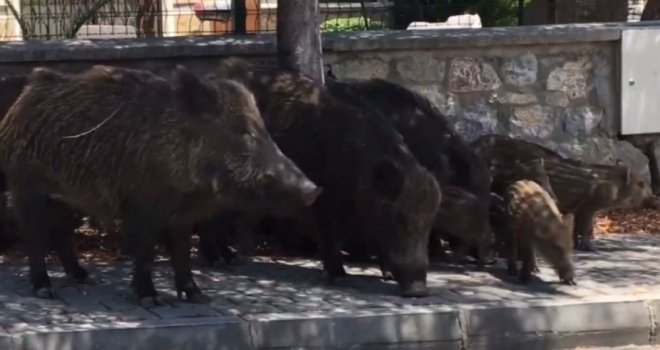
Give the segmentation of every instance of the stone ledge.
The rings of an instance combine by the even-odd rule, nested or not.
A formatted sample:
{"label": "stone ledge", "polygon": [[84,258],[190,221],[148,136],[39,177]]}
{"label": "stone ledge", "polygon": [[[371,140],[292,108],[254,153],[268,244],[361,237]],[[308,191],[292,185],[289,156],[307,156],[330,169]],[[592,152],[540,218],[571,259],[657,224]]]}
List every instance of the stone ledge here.
{"label": "stone ledge", "polygon": [[240,349],[251,348],[249,325],[237,317],[216,317],[207,319],[199,318],[105,324],[85,325],[65,327],[36,327],[13,334],[12,339],[12,347],[2,347],[3,350],[50,350],[81,349],[110,350],[120,349],[131,350],[188,349],[208,349],[210,345],[214,349]]}
{"label": "stone ledge", "polygon": [[252,323],[256,338],[254,342],[260,347],[270,348],[305,347],[322,347],[341,348],[360,345],[377,344],[394,344],[418,342],[428,342],[460,345],[461,339],[457,310],[447,306],[432,306],[428,307],[413,307],[402,310],[388,310],[384,309],[338,312],[321,314],[317,313],[283,314],[248,316],[247,319]]}
{"label": "stone ledge", "polygon": [[[525,45],[611,41],[620,40],[622,29],[626,27],[645,27],[660,25],[660,20],[641,24],[634,23],[626,24],[617,23],[554,25],[468,29],[419,30],[382,31],[323,34],[324,50],[328,52],[341,52],[379,50],[445,49],[453,48],[458,49],[497,46]],[[58,40],[21,42],[17,41],[0,43],[0,62],[6,63],[13,62],[18,63],[52,61],[95,61],[129,59],[193,57],[199,56],[256,55],[273,55],[276,51],[276,38],[274,34],[260,34],[239,36],[204,36],[146,39]]]}
{"label": "stone ledge", "polygon": [[611,346],[622,344],[650,344],[650,321],[648,303],[657,308],[660,300],[629,300],[619,301],[595,301],[577,302],[573,300],[530,303],[489,303],[482,305],[462,305],[457,308],[448,306],[408,307],[403,309],[351,310],[317,313],[247,315],[244,319],[236,317],[218,317],[119,323],[110,325],[84,325],[55,328],[35,327],[0,336],[0,348],[10,350],[94,348],[98,350],[113,349],[159,349],[170,348],[193,349],[212,349],[285,348],[339,348],[346,349],[395,348],[404,347],[417,348],[421,346],[459,349],[462,345],[462,334],[459,324],[459,309],[467,321],[467,348],[472,349],[507,349],[521,346],[561,348],[580,345]]}
{"label": "stone ledge", "polygon": [[649,342],[652,327],[651,325],[648,305],[651,301],[629,298],[617,301],[596,298],[585,302],[573,301],[554,301],[534,303],[519,303],[515,306],[467,306],[468,337],[471,348],[505,349],[519,346],[524,343],[526,348],[541,343],[552,343],[552,348],[576,346],[591,342],[597,345],[619,345],[619,341],[626,343],[645,344]]}

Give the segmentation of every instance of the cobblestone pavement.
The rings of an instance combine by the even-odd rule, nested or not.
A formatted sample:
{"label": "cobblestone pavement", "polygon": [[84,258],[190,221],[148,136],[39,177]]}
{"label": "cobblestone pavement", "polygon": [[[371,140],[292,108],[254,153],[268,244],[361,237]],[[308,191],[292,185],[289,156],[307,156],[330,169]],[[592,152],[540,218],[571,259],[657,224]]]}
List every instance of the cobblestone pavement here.
{"label": "cobblestone pavement", "polygon": [[154,280],[167,305],[150,308],[138,307],[128,292],[131,275],[130,262],[110,264],[85,264],[98,284],[91,286],[74,285],[67,280],[58,264],[48,266],[57,297],[51,301],[31,297],[26,266],[3,265],[0,274],[0,335],[52,329],[99,327],[125,322],[163,321],[185,319],[206,320],[234,315],[247,321],[258,317],[272,320],[292,314],[308,317],[334,314],[354,317],[376,311],[401,312],[417,310],[421,307],[465,305],[532,305],[549,301],[614,300],[620,298],[649,298],[660,295],[660,236],[609,236],[597,240],[598,253],[576,253],[577,286],[560,285],[556,276],[544,262],[540,262],[540,279],[527,286],[520,285],[506,275],[503,261],[482,272],[475,271],[472,266],[454,266],[434,263],[427,279],[433,295],[425,298],[407,299],[398,297],[396,284],[380,280],[380,271],[373,266],[350,265],[348,271],[352,276],[334,286],[323,284],[319,261],[302,259],[273,259],[261,257],[249,265],[214,268],[195,268],[194,272],[197,283],[213,300],[209,305],[196,305],[177,300],[173,288],[172,272],[168,261],[158,261],[154,269]]}

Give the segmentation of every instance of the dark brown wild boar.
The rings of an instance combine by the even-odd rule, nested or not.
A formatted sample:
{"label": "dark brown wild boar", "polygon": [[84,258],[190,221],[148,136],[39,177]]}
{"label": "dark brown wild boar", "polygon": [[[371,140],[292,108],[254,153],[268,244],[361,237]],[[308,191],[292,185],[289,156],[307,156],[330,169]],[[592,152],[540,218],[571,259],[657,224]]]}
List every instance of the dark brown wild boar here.
{"label": "dark brown wild boar", "polygon": [[515,160],[524,161],[536,158],[543,158],[545,162],[544,166],[557,199],[557,204],[562,213],[572,213],[574,217],[574,242],[576,249],[594,251],[593,242],[593,220],[595,215],[602,210],[624,207],[637,207],[653,197],[651,189],[638,172],[620,164],[615,166],[587,163],[562,157],[556,153],[542,146],[522,140],[498,135],[488,135],[475,140],[471,145],[489,164],[493,178],[492,188],[494,192],[502,192],[513,171],[511,166]]}
{"label": "dark brown wild boar", "polygon": [[344,102],[305,76],[294,72],[256,67],[238,58],[229,58],[222,61],[218,76],[236,79],[246,83],[255,95],[269,130],[280,147],[316,183],[325,189],[313,206],[315,219],[321,233],[323,264],[329,280],[346,275],[340,255],[342,245],[354,224],[360,227],[356,234],[364,235],[398,283],[403,296],[422,296],[427,294],[426,281],[429,233],[441,199],[438,183],[430,173],[419,164],[393,125],[376,110],[364,105]]}
{"label": "dark brown wild boar", "polygon": [[79,264],[72,246],[72,229],[61,229],[61,207],[71,208],[103,220],[120,219],[122,233],[126,236],[128,252],[135,260],[132,286],[139,300],[160,303],[151,276],[154,246],[161,234],[171,252],[178,295],[185,293],[188,301],[203,302],[207,299],[194,282],[190,269],[190,233],[193,223],[211,215],[219,209],[310,205],[321,191],[276,146],[265,128],[253,96],[242,84],[229,80],[218,80],[212,83],[199,79],[183,66],[177,66],[170,81],[148,71],[98,65],[78,74],[71,75],[44,68],[35,68],[29,76],[26,87],[0,124],[0,159],[12,195],[16,215],[27,239],[31,283],[39,297],[53,296],[44,260],[51,241],[65,242],[54,246],[68,275],[80,282],[88,281],[88,274]]}
{"label": "dark brown wild boar", "polygon": [[441,112],[425,97],[399,84],[380,79],[361,80],[327,81],[328,90],[341,101],[360,103],[380,111],[383,116],[392,122],[417,160],[434,175],[443,190],[443,198],[434,229],[433,235],[458,238],[461,242],[458,255],[470,246],[478,248],[477,260],[478,266],[483,267],[488,249],[491,235],[489,224],[490,177],[487,165],[452,127]]}
{"label": "dark brown wild boar", "polygon": [[516,272],[517,255],[519,251],[522,262],[519,278],[523,283],[529,282],[536,264],[535,251],[539,252],[544,259],[552,266],[562,283],[571,285],[575,284],[574,279],[574,269],[572,261],[572,255],[573,241],[570,226],[566,224],[559,210],[551,196],[536,182],[528,180],[519,180],[509,186],[505,193],[504,200],[506,206],[505,219],[505,227],[509,230],[512,237],[509,252],[508,264],[510,272]]}

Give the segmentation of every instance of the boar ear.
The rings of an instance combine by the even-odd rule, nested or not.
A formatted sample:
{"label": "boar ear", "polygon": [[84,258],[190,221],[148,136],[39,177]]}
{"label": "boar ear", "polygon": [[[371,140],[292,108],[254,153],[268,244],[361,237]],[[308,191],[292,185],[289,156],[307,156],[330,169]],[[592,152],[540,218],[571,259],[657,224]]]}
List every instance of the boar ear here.
{"label": "boar ear", "polygon": [[387,198],[388,200],[395,201],[400,195],[403,190],[404,182],[404,178],[401,172],[395,164],[388,160],[382,160],[376,164],[372,174],[373,185],[377,193],[383,197]]}
{"label": "boar ear", "polygon": [[490,195],[490,206],[493,207],[503,209],[505,206],[505,202],[504,198],[496,193],[491,192]]}
{"label": "boar ear", "polygon": [[180,101],[186,110],[194,113],[202,113],[212,111],[216,101],[214,101],[214,95],[210,87],[205,84],[187,68],[181,65],[176,65],[174,72],[174,76],[173,83],[176,96]]}
{"label": "boar ear", "polygon": [[50,68],[44,67],[36,67],[31,72],[28,77],[28,83],[45,82],[53,82],[58,81],[64,79],[64,77],[61,73]]}
{"label": "boar ear", "polygon": [[252,68],[252,64],[246,60],[241,58],[235,57],[227,57],[229,58],[222,59],[217,66],[216,73],[219,78],[222,78],[236,80],[241,82],[245,82],[253,78]]}

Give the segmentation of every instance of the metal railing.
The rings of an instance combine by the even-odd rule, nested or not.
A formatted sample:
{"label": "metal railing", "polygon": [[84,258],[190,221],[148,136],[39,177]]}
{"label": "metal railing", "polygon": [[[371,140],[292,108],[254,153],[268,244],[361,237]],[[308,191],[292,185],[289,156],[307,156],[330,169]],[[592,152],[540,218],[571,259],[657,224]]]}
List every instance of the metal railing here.
{"label": "metal railing", "polygon": [[[202,35],[217,35],[274,32],[276,28],[277,0],[0,0],[0,41],[25,40],[47,40],[67,38],[138,38]],[[405,1],[383,0],[328,0],[320,2],[321,31],[349,31],[403,29],[474,28],[493,26],[507,26],[527,24],[562,23],[603,21],[598,18],[606,15],[595,5],[605,1],[626,3],[622,21],[638,19],[644,0],[447,0],[409,0]]]}

